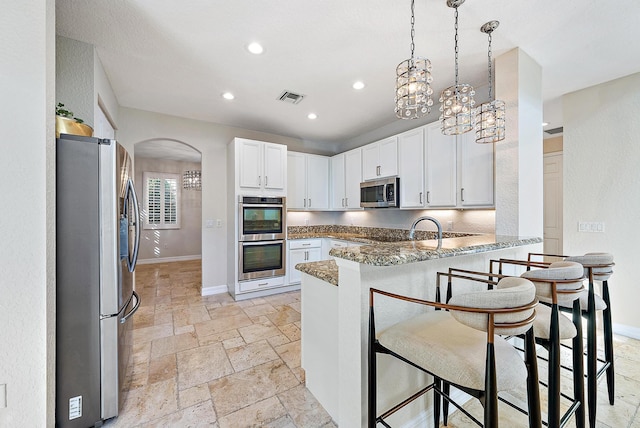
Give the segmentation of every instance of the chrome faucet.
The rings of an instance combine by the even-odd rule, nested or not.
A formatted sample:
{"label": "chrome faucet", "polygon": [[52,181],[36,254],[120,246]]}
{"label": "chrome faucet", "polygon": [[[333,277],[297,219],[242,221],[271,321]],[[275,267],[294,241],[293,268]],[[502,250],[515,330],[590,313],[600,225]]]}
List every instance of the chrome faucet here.
{"label": "chrome faucet", "polygon": [[410,228],[409,233],[409,240],[414,240],[415,229],[418,223],[424,220],[430,220],[437,226],[438,244],[438,248],[440,248],[442,243],[442,227],[439,221],[435,218],[428,216],[421,216],[414,221]]}

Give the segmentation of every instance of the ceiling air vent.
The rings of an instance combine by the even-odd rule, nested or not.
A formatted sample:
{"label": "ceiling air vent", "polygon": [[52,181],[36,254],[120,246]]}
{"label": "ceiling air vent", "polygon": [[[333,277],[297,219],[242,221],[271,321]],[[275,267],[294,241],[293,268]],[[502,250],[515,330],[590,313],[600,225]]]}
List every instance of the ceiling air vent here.
{"label": "ceiling air vent", "polygon": [[304,95],[297,94],[289,91],[285,91],[279,96],[279,100],[282,101],[293,104],[298,104],[304,97]]}
{"label": "ceiling air vent", "polygon": [[563,127],[559,127],[551,129],[544,131],[544,132],[551,135],[558,134],[563,132]]}

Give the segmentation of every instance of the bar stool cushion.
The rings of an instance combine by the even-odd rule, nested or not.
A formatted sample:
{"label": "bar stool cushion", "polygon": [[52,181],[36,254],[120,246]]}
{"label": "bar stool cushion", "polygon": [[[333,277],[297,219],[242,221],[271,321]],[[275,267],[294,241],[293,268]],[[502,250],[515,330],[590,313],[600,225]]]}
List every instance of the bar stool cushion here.
{"label": "bar stool cushion", "polygon": [[[548,305],[541,304],[536,305],[536,318],[533,323],[535,336],[542,339],[550,339],[550,329],[551,309]],[[576,336],[577,332],[574,324],[568,317],[560,313],[558,317],[559,321],[559,336],[560,340],[570,339]]]}
{"label": "bar stool cushion", "polygon": [[[578,297],[578,291],[582,286],[583,270],[583,266],[578,263],[570,261],[558,261],[550,264],[548,268],[544,269],[536,269],[524,272],[521,277],[529,279],[533,282],[536,288],[536,295],[541,302],[552,303],[552,289],[550,281],[555,280],[570,280],[575,279],[575,282],[556,283],[556,291],[565,291],[576,290],[576,293],[558,293],[557,298],[559,304],[571,306],[573,301]],[[536,279],[545,281],[536,281]]]}
{"label": "bar stool cushion", "polygon": [[[494,289],[460,294],[452,297],[448,303],[452,305],[474,308],[494,309],[499,308],[512,308],[526,305],[535,299],[535,289],[531,282],[523,278],[513,277],[507,277],[500,280]],[[452,310],[451,313],[456,320],[468,326],[481,331],[487,331],[488,315],[483,314]],[[495,314],[495,324],[504,323],[512,323],[522,321],[533,315],[534,309],[510,314]],[[523,334],[530,328],[530,324],[526,324],[520,327],[507,328],[495,326],[495,334],[508,335],[516,335]]]}
{"label": "bar stool cushion", "polygon": [[[442,311],[432,311],[396,324],[378,334],[380,344],[425,369],[436,376],[455,384],[479,390],[484,390],[486,343],[486,333],[462,324],[454,319],[450,312]],[[495,336],[494,342],[497,365],[497,387],[499,391],[514,389],[526,383],[527,373],[524,362],[516,349],[499,336]]]}
{"label": "bar stool cushion", "polygon": [[[565,259],[567,261],[573,261],[582,264],[585,268],[584,274],[588,277],[588,271],[587,267],[599,265],[612,265],[614,260],[612,254],[601,252],[591,252],[581,256],[572,256]],[[603,281],[608,280],[613,272],[611,266],[607,266],[603,267],[594,267],[592,268],[595,280]]]}

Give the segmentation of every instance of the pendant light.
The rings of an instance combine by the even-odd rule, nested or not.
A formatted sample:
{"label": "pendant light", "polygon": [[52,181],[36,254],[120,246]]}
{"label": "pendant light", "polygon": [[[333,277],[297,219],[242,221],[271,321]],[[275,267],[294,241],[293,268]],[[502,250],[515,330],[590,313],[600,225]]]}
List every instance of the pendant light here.
{"label": "pendant light", "polygon": [[431,63],[429,59],[421,57],[414,57],[414,35],[415,13],[414,15],[415,0],[411,0],[411,55],[409,59],[402,62],[397,66],[396,71],[395,112],[397,117],[403,119],[414,119],[419,118],[429,113],[433,102],[431,97],[433,91],[430,85],[432,81],[431,68]]}
{"label": "pendant light", "polygon": [[484,33],[488,34],[488,68],[489,90],[489,101],[480,105],[476,112],[476,143],[494,143],[505,139],[505,103],[500,100],[493,100],[492,83],[493,78],[492,71],[492,52],[491,47],[492,37],[492,33],[499,25],[499,21],[493,20],[484,24],[480,29]]}
{"label": "pendant light", "polygon": [[474,127],[474,113],[473,109],[475,102],[473,97],[475,94],[474,88],[468,84],[458,84],[458,7],[463,4],[465,0],[447,0],[447,6],[455,9],[455,85],[447,88],[442,92],[439,100],[441,103],[440,109],[441,113],[440,118],[442,133],[446,135],[459,135],[471,131]]}

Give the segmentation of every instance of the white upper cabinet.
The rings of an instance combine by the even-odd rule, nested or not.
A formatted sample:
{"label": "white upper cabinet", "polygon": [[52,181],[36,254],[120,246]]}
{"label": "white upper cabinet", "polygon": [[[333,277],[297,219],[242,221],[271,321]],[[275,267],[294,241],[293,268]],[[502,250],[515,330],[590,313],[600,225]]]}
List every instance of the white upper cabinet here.
{"label": "white upper cabinet", "polygon": [[398,143],[397,136],[393,136],[383,140],[373,143],[367,145],[362,148],[362,158],[363,178],[365,181],[394,176],[398,175]]}
{"label": "white upper cabinet", "polygon": [[456,207],[457,203],[456,198],[457,187],[456,144],[456,140],[455,136],[442,135],[439,122],[427,126],[425,130],[426,134],[426,187],[425,206],[430,208],[451,207]]}
{"label": "white upper cabinet", "polygon": [[286,146],[282,145],[238,138],[235,141],[238,191],[244,194],[248,193],[282,195],[286,194],[286,156],[287,150]]}
{"label": "white upper cabinet", "polygon": [[493,206],[494,202],[494,144],[479,144],[475,143],[475,132],[468,132],[458,137],[459,180],[460,184],[459,199],[459,205],[463,207],[478,207]]}
{"label": "white upper cabinet", "polygon": [[288,152],[287,157],[288,180],[287,203],[287,209],[325,210],[329,209],[329,157],[316,155],[293,152]]}
{"label": "white upper cabinet", "polygon": [[398,152],[400,183],[400,208],[423,208],[425,203],[425,137],[424,139],[425,129],[422,127],[403,133],[398,136]]}
{"label": "white upper cabinet", "polygon": [[362,149],[358,148],[347,152],[336,155],[331,158],[331,208],[336,210],[349,209],[360,209],[360,183],[362,180]]}

